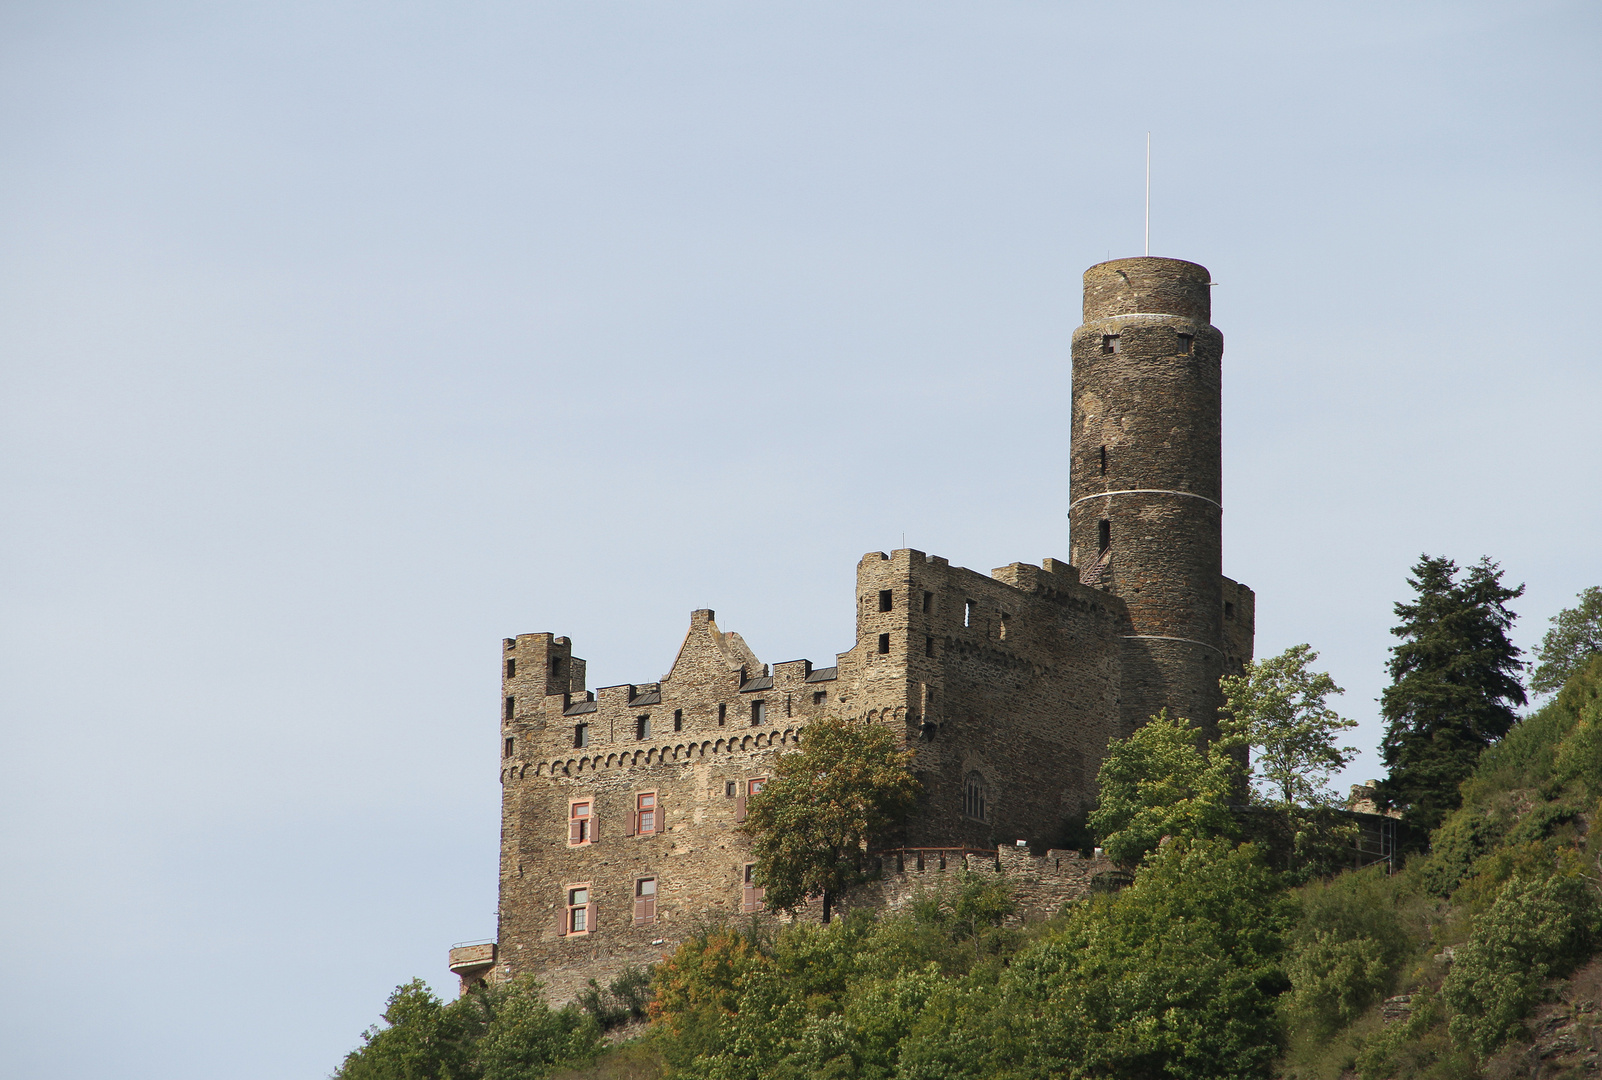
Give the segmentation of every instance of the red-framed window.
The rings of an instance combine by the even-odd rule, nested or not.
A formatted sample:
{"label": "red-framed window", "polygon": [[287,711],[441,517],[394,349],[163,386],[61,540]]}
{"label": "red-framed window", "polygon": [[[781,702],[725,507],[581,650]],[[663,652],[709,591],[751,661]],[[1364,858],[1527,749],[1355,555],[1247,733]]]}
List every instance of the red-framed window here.
{"label": "red-framed window", "polygon": [[662,818],[657,791],[639,792],[636,797],[635,822],[637,835],[650,835],[662,831]]}
{"label": "red-framed window", "polygon": [[579,936],[591,934],[596,928],[596,909],[589,883],[571,883],[565,887],[563,910],[559,920],[559,932],[564,936]]}
{"label": "red-framed window", "polygon": [[592,843],[594,838],[594,826],[593,801],[588,799],[571,800],[569,806],[569,833],[568,842],[569,846],[580,846]]}
{"label": "red-framed window", "polygon": [[759,793],[766,782],[766,777],[746,779],[743,788],[736,801],[736,821],[743,821],[747,818],[748,799]]}

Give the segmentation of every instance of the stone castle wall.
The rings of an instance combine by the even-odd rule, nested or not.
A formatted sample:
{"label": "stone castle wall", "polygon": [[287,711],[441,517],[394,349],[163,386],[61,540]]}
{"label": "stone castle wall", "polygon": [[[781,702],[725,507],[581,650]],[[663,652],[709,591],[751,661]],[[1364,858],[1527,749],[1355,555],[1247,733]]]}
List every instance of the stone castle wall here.
{"label": "stone castle wall", "polygon": [[1006,884],[1017,907],[1008,923],[1037,922],[1057,916],[1068,902],[1085,898],[1098,889],[1116,888],[1128,878],[1104,856],[1082,857],[1079,852],[1051,849],[1042,857],[1032,856],[1027,848],[1001,847],[994,850],[962,849],[906,849],[879,854],[877,877],[850,893],[841,904],[842,912],[862,908],[893,912],[904,910],[921,898],[954,886],[962,872],[998,876]]}

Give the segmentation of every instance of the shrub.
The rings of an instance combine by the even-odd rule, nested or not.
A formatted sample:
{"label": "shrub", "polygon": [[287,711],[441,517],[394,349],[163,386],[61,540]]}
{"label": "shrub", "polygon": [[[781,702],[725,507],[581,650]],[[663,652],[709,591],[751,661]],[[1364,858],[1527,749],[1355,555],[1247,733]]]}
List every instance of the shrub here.
{"label": "shrub", "polygon": [[1421,885],[1430,894],[1440,897],[1450,896],[1470,873],[1474,862],[1487,853],[1506,832],[1507,826],[1499,817],[1491,817],[1478,807],[1471,805],[1455,811],[1431,836],[1431,853],[1418,872]]}
{"label": "shrub", "polygon": [[1413,943],[1396,911],[1392,886],[1377,868],[1349,873],[1303,888],[1299,918],[1287,936],[1286,970],[1293,989],[1280,1003],[1287,1019],[1300,1040],[1322,1041],[1353,1021],[1391,989]]}
{"label": "shrub", "polygon": [[507,984],[478,989],[450,1004],[443,1003],[418,979],[398,987],[390,996],[383,1017],[387,1027],[370,1029],[363,1036],[364,1046],[348,1054],[334,1080],[539,1080],[558,1064],[583,1062],[593,1057],[600,1047],[600,1028],[594,1020],[572,1006],[552,1011],[545,1001],[540,983],[526,976]]}
{"label": "shrub", "polygon": [[1543,879],[1515,878],[1506,883],[1489,910],[1477,920],[1468,942],[1458,948],[1452,968],[1443,985],[1443,996],[1456,1012],[1448,1025],[1453,1038],[1484,1057],[1523,1030],[1520,1022],[1542,998],[1546,978],[1564,975],[1590,956],[1597,936],[1598,906],[1592,887],[1578,875],[1556,874]]}
{"label": "shrub", "polygon": [[[505,987],[488,990],[489,1019],[476,1051],[483,1080],[535,1080],[548,1074],[553,1066],[583,1062],[595,1056],[601,1048],[600,1026],[595,1018],[570,1005],[554,1011],[547,1005],[538,982],[524,975]],[[452,1074],[452,1080],[468,1074]]]}
{"label": "shrub", "polygon": [[623,972],[603,991],[595,979],[589,979],[586,989],[578,995],[578,1004],[597,1021],[603,1030],[612,1030],[634,1020],[646,1017],[651,996],[650,990],[651,980],[649,973],[644,968],[632,967]]}

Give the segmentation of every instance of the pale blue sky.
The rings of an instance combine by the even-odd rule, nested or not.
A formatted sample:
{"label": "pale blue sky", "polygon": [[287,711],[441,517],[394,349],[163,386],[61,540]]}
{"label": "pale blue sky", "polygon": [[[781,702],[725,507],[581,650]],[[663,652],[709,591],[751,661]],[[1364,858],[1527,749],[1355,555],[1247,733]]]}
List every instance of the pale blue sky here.
{"label": "pale blue sky", "polygon": [[[499,639],[523,631],[569,634],[595,685],[659,678],[697,607],[710,606],[767,661],[830,657],[851,644],[853,566],[862,553],[907,544],[978,569],[1066,554],[1068,351],[1085,266],[1140,251],[1144,132],[1153,133],[1152,250],[1210,266],[1225,349],[1226,572],[1257,589],[1260,654],[1305,640],[1320,649],[1370,752],[1392,614],[1419,553],[1493,557],[1528,587],[1516,636],[1527,646],[1582,587],[1602,583],[1598,337],[1601,17],[1595,4],[348,3],[7,3],[0,10],[0,475],[8,525],[0,535],[0,924],[0,1075],[63,1078],[320,1078],[336,1067],[395,984],[417,974],[449,993],[445,948],[494,930]],[[1348,780],[1379,775],[1371,752]]]}

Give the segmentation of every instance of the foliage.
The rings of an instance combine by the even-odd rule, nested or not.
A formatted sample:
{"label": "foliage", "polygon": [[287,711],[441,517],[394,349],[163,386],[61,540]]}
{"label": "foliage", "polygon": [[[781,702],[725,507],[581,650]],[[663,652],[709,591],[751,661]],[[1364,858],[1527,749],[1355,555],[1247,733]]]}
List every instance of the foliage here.
{"label": "foliage", "polygon": [[1278,882],[1249,845],[1236,848],[1225,839],[1172,841],[1142,865],[1133,885],[1115,896],[1078,906],[1060,930],[1021,952],[992,984],[976,978],[947,989],[917,1026],[902,1055],[902,1077],[913,1080],[995,1077],[1248,1077],[1268,1075],[1279,1039],[1272,1003],[1286,985],[1277,957],[1290,910]]}
{"label": "foliage", "polygon": [[752,838],[756,882],[766,890],[765,902],[771,910],[795,911],[813,898],[821,898],[823,920],[828,922],[835,896],[865,878],[864,863],[868,844],[899,824],[915,806],[919,786],[908,770],[913,752],[899,748],[891,731],[881,725],[830,718],[810,724],[802,733],[799,752],[781,756],[768,783],[750,801],[742,830]]}
{"label": "foliage", "polygon": [[1412,1015],[1361,1040],[1352,1057],[1363,1080],[1436,1080],[1479,1076],[1477,1063],[1504,1043],[1525,1036],[1525,1021],[1547,993],[1550,980],[1586,961],[1599,942],[1597,889],[1585,877],[1594,872],[1597,852],[1589,838],[1597,810],[1593,773],[1578,764],[1567,770],[1558,763],[1588,761],[1591,724],[1602,704],[1602,656],[1572,674],[1561,692],[1484,753],[1472,778],[1462,786],[1464,802],[1433,834],[1430,858],[1412,861],[1403,874],[1389,880],[1399,899],[1411,893],[1423,916],[1412,929],[1417,951],[1437,955],[1411,972]]}
{"label": "foliage", "polygon": [[488,1007],[487,1025],[476,1049],[483,1080],[532,1080],[547,1075],[552,1067],[593,1058],[600,1046],[598,1019],[572,1006],[553,1011],[546,1003],[538,983],[525,975],[503,988],[478,992],[478,1001]]}
{"label": "foliage", "polygon": [[1546,694],[1561,689],[1565,682],[1597,655],[1602,655],[1602,586],[1585,588],[1578,596],[1576,605],[1560,612],[1550,620],[1551,627],[1533,652],[1536,663],[1530,681],[1530,689],[1533,693]]}
{"label": "foliage", "polygon": [[1103,846],[1109,857],[1123,866],[1134,866],[1166,837],[1186,838],[1231,834],[1235,827],[1228,806],[1231,792],[1236,789],[1240,775],[1239,762],[1230,754],[1234,744],[1225,740],[1203,745],[1200,733],[1187,719],[1169,719],[1165,709],[1126,739],[1111,741],[1097,778],[1101,802],[1089,816],[1089,825],[1103,837]]}
{"label": "foliage", "polygon": [[1392,988],[1402,965],[1412,949],[1412,940],[1396,909],[1394,893],[1378,865],[1361,872],[1348,873],[1308,885],[1300,891],[1300,914],[1288,936],[1286,969],[1293,989],[1280,1002],[1289,1028],[1303,1038],[1321,1042],[1354,1021]]}
{"label": "foliage", "polygon": [[1470,1056],[1453,1045],[1445,1029],[1446,1007],[1434,990],[1427,988],[1412,995],[1412,1007],[1408,1019],[1383,1030],[1374,1038],[1361,1045],[1354,1061],[1355,1070],[1362,1080],[1400,1080],[1405,1077],[1420,1080],[1479,1080],[1479,1073]]}
{"label": "foliage", "polygon": [[1491,851],[1508,830],[1509,824],[1506,815],[1489,813],[1478,807],[1462,809],[1453,814],[1432,834],[1430,855],[1418,868],[1417,873],[1425,890],[1432,895],[1444,898],[1451,896],[1470,874],[1476,862]]}
{"label": "foliage", "polygon": [[478,989],[450,1004],[443,1003],[418,979],[398,987],[390,996],[383,1017],[386,1026],[365,1031],[361,1048],[351,1052],[335,1075],[336,1080],[537,1080],[557,1065],[588,1060],[600,1047],[600,1028],[596,1021],[573,1006],[554,1011],[546,1004],[540,984],[526,976],[503,985]]}
{"label": "foliage", "polygon": [[580,1065],[561,1069],[551,1074],[550,1080],[662,1080],[666,1066],[652,1038],[648,1035],[621,1042],[603,1051],[595,1058]]}
{"label": "foliage", "polygon": [[1329,696],[1345,693],[1327,673],[1308,670],[1319,655],[1303,643],[1265,660],[1247,663],[1241,676],[1226,676],[1219,682],[1226,701],[1222,711],[1250,746],[1252,778],[1262,796],[1283,808],[1333,805],[1335,798],[1326,785],[1330,775],[1345,766],[1357,752],[1354,747],[1336,747],[1337,733],[1356,726],[1357,721],[1343,718],[1326,703]]}
{"label": "foliage", "polygon": [[1515,617],[1505,603],[1523,594],[1523,586],[1508,589],[1501,584],[1502,572],[1486,558],[1467,569],[1460,582],[1458,566],[1448,558],[1423,556],[1408,581],[1418,595],[1413,602],[1394,605],[1401,623],[1391,631],[1402,641],[1392,648],[1388,669],[1392,681],[1380,699],[1387,724],[1382,747],[1388,773],[1379,790],[1387,805],[1404,806],[1408,823],[1430,830],[1461,803],[1459,785],[1472,774],[1481,751],[1507,733],[1517,719],[1512,707],[1527,700],[1518,678],[1520,650],[1506,636]]}
{"label": "foliage", "polygon": [[1572,677],[1552,703],[1559,715],[1574,716],[1574,724],[1553,756],[1552,771],[1555,780],[1584,792],[1592,798],[1602,798],[1602,655],[1593,658]]}
{"label": "foliage", "polygon": [[336,1080],[449,1080],[474,1075],[472,1047],[478,1019],[467,1010],[446,1006],[421,980],[415,979],[396,988],[388,998],[383,1016],[385,1028],[372,1027],[362,1034],[363,1046],[351,1052],[335,1075]]}
{"label": "foliage", "polygon": [[756,924],[703,929],[663,962],[655,972],[657,992],[651,1006],[657,1044],[674,1077],[888,1077],[895,1076],[905,1038],[937,989],[1017,951],[1019,934],[1000,927],[1012,901],[993,875],[958,873],[946,888],[921,894],[904,914],[881,917],[860,910],[824,926],[796,922],[771,935]]}
{"label": "foliage", "polygon": [[1598,906],[1593,888],[1579,875],[1558,873],[1539,879],[1514,878],[1506,883],[1488,912],[1477,921],[1469,941],[1457,949],[1453,966],[1443,985],[1443,996],[1456,1012],[1448,1026],[1453,1037],[1483,1057],[1523,1031],[1521,1021],[1543,997],[1543,981],[1551,976],[1565,974],[1591,953],[1598,930]]}
{"label": "foliage", "polygon": [[1281,938],[1292,912],[1280,883],[1254,850],[1221,840],[1179,840],[1142,864],[1134,885],[1118,894],[1078,904],[1058,923],[1022,931],[1001,926],[1012,902],[994,874],[962,874],[943,889],[922,895],[902,914],[880,916],[858,911],[827,926],[792,924],[770,938],[729,926],[704,932],[683,945],[657,972],[657,1043],[676,1078],[824,1077],[920,1080],[990,1077],[1266,1076],[1278,1038],[1273,998],[1288,985],[1277,963]]}
{"label": "foliage", "polygon": [[604,1030],[612,1030],[632,1021],[645,1018],[650,997],[651,976],[644,968],[632,967],[625,970],[603,991],[595,979],[590,979],[587,986],[578,996],[577,1001],[580,1007],[594,1017]]}

